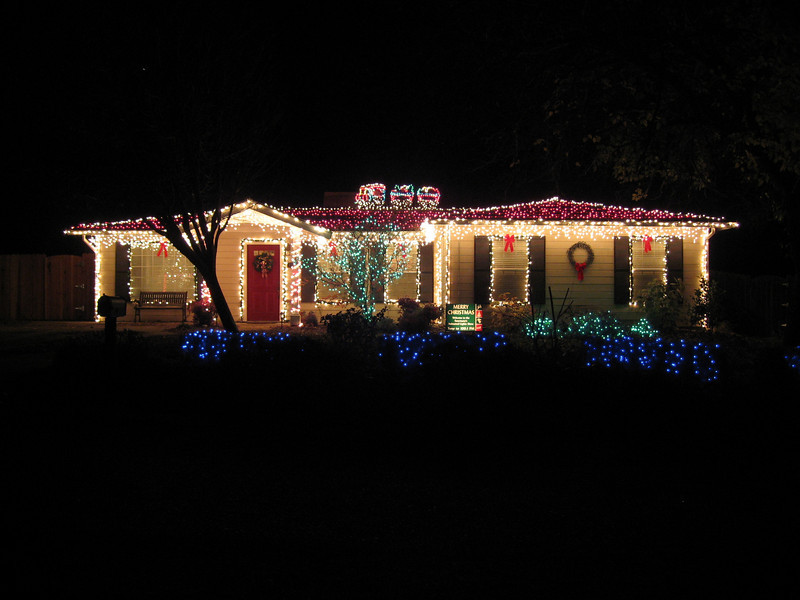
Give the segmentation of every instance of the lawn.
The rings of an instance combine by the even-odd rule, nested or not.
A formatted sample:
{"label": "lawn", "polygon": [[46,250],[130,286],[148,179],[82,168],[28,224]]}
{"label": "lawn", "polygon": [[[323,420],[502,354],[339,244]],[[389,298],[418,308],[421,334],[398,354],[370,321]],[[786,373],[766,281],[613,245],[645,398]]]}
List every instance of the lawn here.
{"label": "lawn", "polygon": [[594,596],[604,592],[640,597],[694,597],[732,585],[743,595],[782,593],[777,577],[790,563],[778,547],[798,524],[787,487],[796,474],[797,380],[776,345],[764,340],[740,340],[721,351],[719,381],[616,366],[587,366],[566,352],[523,351],[513,343],[483,348],[457,339],[440,346],[449,352],[425,351],[425,362],[403,366],[398,346],[378,357],[373,348],[337,345],[321,335],[253,340],[260,351],[227,352],[219,359],[196,359],[182,334],[144,336],[122,331],[114,347],[106,346],[100,331],[54,341],[51,363],[10,374],[3,392],[4,437],[8,462],[6,527],[18,594],[80,592],[86,595],[191,596],[212,591],[225,596],[330,597],[334,595],[381,597],[509,596],[520,591],[545,597]]}

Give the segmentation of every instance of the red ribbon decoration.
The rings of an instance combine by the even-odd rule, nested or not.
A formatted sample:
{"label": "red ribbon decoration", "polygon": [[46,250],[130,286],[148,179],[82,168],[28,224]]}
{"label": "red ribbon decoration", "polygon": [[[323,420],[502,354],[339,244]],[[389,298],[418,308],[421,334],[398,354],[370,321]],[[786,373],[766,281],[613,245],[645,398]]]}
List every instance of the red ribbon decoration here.
{"label": "red ribbon decoration", "polygon": [[337,250],[336,245],[333,241],[329,243],[330,252],[331,256],[336,257],[337,255]]}
{"label": "red ribbon decoration", "polygon": [[647,253],[651,251],[652,249],[651,247],[652,237],[648,236],[647,235],[644,239],[644,252]]}
{"label": "red ribbon decoration", "polygon": [[505,244],[504,251],[506,252],[510,251],[513,252],[514,250],[514,243],[515,239],[514,235],[506,235],[505,238]]}
{"label": "red ribbon decoration", "polygon": [[578,280],[580,281],[584,279],[584,275],[583,274],[585,266],[586,268],[586,263],[576,263],[575,266],[578,276]]}
{"label": "red ribbon decoration", "polygon": [[160,245],[159,249],[157,253],[157,256],[162,256],[162,251],[165,258],[168,256],[168,251],[167,246],[165,242],[161,242]]}

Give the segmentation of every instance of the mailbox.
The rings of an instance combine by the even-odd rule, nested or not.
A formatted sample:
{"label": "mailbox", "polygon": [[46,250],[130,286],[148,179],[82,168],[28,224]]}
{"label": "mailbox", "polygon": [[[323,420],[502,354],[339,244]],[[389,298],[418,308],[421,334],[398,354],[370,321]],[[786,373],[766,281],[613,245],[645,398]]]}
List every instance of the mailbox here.
{"label": "mailbox", "polygon": [[113,317],[113,318],[125,316],[127,308],[127,302],[124,298],[113,296],[108,296],[104,294],[98,299],[97,306],[97,311],[98,315],[106,318]]}

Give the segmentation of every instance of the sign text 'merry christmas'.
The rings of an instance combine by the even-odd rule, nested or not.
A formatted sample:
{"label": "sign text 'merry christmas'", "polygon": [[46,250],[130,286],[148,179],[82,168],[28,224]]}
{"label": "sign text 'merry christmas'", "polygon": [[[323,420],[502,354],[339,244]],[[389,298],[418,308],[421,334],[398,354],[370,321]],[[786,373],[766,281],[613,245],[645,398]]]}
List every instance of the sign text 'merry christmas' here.
{"label": "sign text 'merry christmas'", "polygon": [[449,330],[462,331],[482,331],[482,310],[476,308],[476,304],[448,304],[446,307],[446,327]]}

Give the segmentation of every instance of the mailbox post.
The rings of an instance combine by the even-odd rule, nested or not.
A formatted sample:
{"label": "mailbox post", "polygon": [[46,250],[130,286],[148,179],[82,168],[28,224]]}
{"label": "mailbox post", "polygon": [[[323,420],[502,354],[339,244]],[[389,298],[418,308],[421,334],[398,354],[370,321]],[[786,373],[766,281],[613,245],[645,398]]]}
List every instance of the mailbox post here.
{"label": "mailbox post", "polygon": [[117,317],[121,317],[126,315],[127,307],[127,302],[124,298],[113,296],[108,296],[104,294],[98,299],[97,306],[97,314],[105,318],[105,341],[107,345],[114,345],[116,338],[116,325]]}

